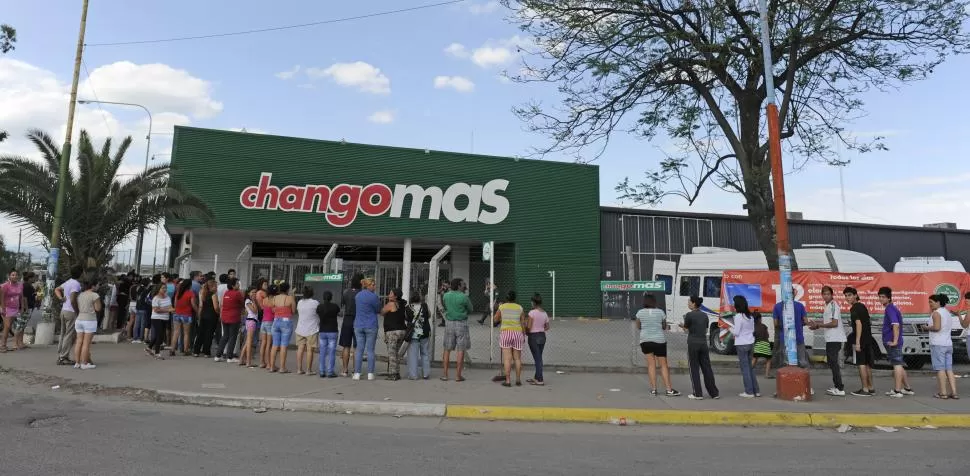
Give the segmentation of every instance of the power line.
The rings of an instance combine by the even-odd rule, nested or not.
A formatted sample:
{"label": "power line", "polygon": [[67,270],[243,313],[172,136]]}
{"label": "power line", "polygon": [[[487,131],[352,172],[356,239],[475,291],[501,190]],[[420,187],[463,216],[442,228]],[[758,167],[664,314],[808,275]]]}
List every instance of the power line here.
{"label": "power line", "polygon": [[93,85],[93,82],[85,62],[84,62],[82,58],[82,64],[88,81],[88,85],[97,103],[98,108],[101,112],[101,116],[105,124],[108,133],[108,137],[112,137],[113,133],[111,128],[107,120],[107,114],[102,107],[102,105]]}
{"label": "power line", "polygon": [[85,44],[85,46],[115,46],[158,43],[227,37],[286,30],[352,21],[409,12],[461,3],[467,0],[451,0],[442,2],[374,13],[307,23],[241,31],[203,35],[159,39]]}

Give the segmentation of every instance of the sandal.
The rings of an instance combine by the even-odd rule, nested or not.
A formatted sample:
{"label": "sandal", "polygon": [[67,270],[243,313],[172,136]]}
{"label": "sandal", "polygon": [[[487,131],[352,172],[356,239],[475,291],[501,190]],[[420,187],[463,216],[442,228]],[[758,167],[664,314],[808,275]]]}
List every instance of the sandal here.
{"label": "sandal", "polygon": [[948,399],[951,398],[947,395],[936,393],[933,397],[937,399]]}
{"label": "sandal", "polygon": [[518,387],[521,387],[522,386],[522,382],[520,381],[516,381],[515,385]]}
{"label": "sandal", "polygon": [[296,373],[299,375],[305,375],[305,372],[301,370]]}
{"label": "sandal", "polygon": [[537,382],[532,382],[531,385],[538,386],[544,386],[544,382],[542,381],[535,381]]}
{"label": "sandal", "polygon": [[959,395],[955,394],[951,394],[950,396],[949,394],[949,399],[955,400],[959,400]]}
{"label": "sandal", "polygon": [[501,385],[504,387],[510,388],[512,386],[511,383],[506,381],[507,382],[503,382]]}
{"label": "sandal", "polygon": [[289,374],[292,372],[284,369],[279,371],[280,374]]}
{"label": "sandal", "polygon": [[466,379],[463,377],[459,377],[454,381],[459,382],[464,382]]}
{"label": "sandal", "polygon": [[0,347],[0,353],[6,353],[10,350],[6,347]]}
{"label": "sandal", "polygon": [[525,381],[528,383],[533,385],[537,382],[534,379],[530,378]]}
{"label": "sandal", "polygon": [[449,378],[447,376],[443,376],[439,378],[439,380],[445,382],[449,381]]}

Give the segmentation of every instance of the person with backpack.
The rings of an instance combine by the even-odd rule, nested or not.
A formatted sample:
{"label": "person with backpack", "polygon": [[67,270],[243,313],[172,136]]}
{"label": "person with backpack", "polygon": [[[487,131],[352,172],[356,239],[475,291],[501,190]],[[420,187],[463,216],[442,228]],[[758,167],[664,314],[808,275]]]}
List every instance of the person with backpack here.
{"label": "person with backpack", "polygon": [[421,369],[421,378],[425,380],[430,379],[431,372],[430,363],[430,335],[431,331],[430,310],[427,304],[422,301],[419,293],[414,293],[410,303],[405,309],[405,317],[407,325],[405,340],[409,343],[408,352],[408,380],[417,380],[419,376],[419,364]]}

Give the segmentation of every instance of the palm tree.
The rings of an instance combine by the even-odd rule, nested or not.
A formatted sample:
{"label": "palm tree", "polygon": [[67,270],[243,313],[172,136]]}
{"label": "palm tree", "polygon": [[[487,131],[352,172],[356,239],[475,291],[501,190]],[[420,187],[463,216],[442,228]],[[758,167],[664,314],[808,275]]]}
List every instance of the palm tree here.
{"label": "palm tree", "polygon": [[[212,215],[205,203],[178,185],[169,181],[170,166],[166,164],[155,166],[119,181],[118,171],[132,140],[130,136],[124,139],[112,154],[112,139],[106,139],[100,149],[96,149],[87,132],[82,130],[78,141],[77,169],[68,171],[61,234],[61,247],[66,267],[77,264],[87,267],[101,267],[111,259],[111,250],[135,233],[141,226],[156,225],[166,216],[181,218],[196,218],[211,222]],[[0,212],[10,217],[14,223],[28,228],[33,234],[50,237],[56,197],[61,154],[59,146],[43,131],[31,129],[26,136],[40,151],[42,161],[16,156],[0,156]]]}

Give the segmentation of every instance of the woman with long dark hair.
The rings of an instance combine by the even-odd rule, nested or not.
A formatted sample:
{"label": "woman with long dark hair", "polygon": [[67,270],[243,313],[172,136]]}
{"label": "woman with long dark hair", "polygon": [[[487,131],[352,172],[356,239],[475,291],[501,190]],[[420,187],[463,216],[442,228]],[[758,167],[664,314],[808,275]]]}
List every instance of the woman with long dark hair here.
{"label": "woman with long dark hair", "polygon": [[403,297],[401,289],[395,287],[387,296],[388,301],[380,313],[384,318],[384,329],[385,341],[387,346],[390,371],[387,380],[395,381],[400,380],[401,357],[400,352],[406,336],[406,310],[407,302]]}
{"label": "woman with long dark hair", "polygon": [[178,284],[174,302],[173,328],[171,334],[171,342],[169,356],[175,356],[177,349],[177,344],[181,333],[182,335],[183,355],[186,356],[190,355],[190,335],[191,325],[194,318],[198,313],[198,305],[195,292],[191,290],[192,281],[189,279],[183,279]]}
{"label": "woman with long dark hair", "polygon": [[542,306],[542,296],[536,292],[531,299],[533,309],[528,314],[526,329],[528,333],[528,343],[533,359],[535,367],[535,374],[533,379],[527,379],[528,384],[540,386],[544,385],[543,366],[543,354],[546,343],[546,334],[550,328],[549,316],[544,310]]}
{"label": "woman with long dark hair", "polygon": [[173,311],[172,301],[168,294],[167,286],[163,284],[156,287],[156,292],[151,302],[152,310],[151,318],[152,336],[152,340],[149,348],[146,348],[146,352],[151,356],[158,360],[164,360],[161,355],[161,348],[165,338],[165,329],[169,321],[169,313]]}
{"label": "woman with long dark hair", "polygon": [[413,380],[421,379],[428,380],[431,374],[430,359],[430,335],[431,331],[430,310],[427,304],[422,302],[420,293],[414,293],[409,304],[410,312],[405,315],[409,318],[408,327],[411,333],[406,336],[409,342],[408,357],[408,379]]}
{"label": "woman with long dark hair", "polygon": [[739,396],[743,398],[761,397],[760,391],[752,361],[753,349],[755,341],[754,333],[755,327],[755,322],[745,297],[739,295],[734,297],[733,301],[735,313],[732,324],[730,324],[734,339],[739,365],[742,375],[744,390]]}
{"label": "woman with long dark hair", "polygon": [[[292,318],[296,311],[296,303],[293,297],[289,295],[290,285],[284,282],[279,285],[279,293],[271,298],[274,320],[272,338],[272,347],[269,357],[269,371],[284,374],[291,373],[286,368],[286,360],[287,348],[293,332]],[[277,362],[276,358],[279,354],[279,370],[275,366]]]}
{"label": "woman with long dark hair", "polygon": [[201,308],[198,329],[198,333],[193,351],[193,356],[198,357],[201,355],[211,358],[212,354],[211,350],[215,332],[219,324],[220,304],[218,300],[217,289],[217,284],[215,280],[210,278],[205,283],[200,291]]}
{"label": "woman with long dark hair", "polygon": [[269,358],[272,347],[272,343],[273,323],[275,319],[273,312],[271,298],[277,294],[278,289],[275,285],[271,285],[265,278],[261,278],[257,283],[257,302],[261,316],[259,349],[260,359],[260,368],[264,369],[269,367]]}

